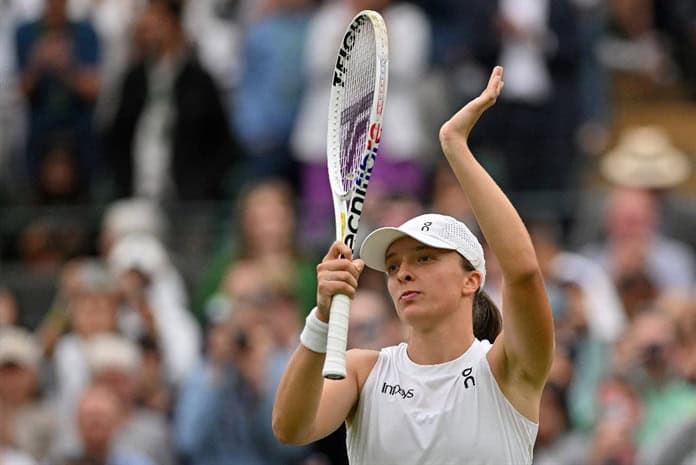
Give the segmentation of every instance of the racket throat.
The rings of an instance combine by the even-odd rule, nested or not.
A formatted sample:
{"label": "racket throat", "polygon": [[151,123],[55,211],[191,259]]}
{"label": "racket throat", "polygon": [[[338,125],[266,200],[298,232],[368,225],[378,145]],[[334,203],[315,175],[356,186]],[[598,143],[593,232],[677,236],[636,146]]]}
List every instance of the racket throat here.
{"label": "racket throat", "polygon": [[341,240],[353,250],[355,247],[355,242],[358,231],[359,223],[365,200],[365,191],[357,188],[352,198],[346,203],[346,212],[341,213],[343,217],[342,224],[342,236]]}

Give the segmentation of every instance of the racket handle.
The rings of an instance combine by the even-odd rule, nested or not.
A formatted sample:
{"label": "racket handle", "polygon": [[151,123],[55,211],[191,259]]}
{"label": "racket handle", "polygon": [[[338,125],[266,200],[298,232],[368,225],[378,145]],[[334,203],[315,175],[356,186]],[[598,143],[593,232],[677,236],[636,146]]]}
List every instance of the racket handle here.
{"label": "racket handle", "polygon": [[328,332],[326,356],[322,373],[324,378],[338,380],[346,378],[346,363],[345,359],[346,355],[347,339],[350,306],[351,302],[350,298],[342,294],[338,294],[333,297],[330,310]]}

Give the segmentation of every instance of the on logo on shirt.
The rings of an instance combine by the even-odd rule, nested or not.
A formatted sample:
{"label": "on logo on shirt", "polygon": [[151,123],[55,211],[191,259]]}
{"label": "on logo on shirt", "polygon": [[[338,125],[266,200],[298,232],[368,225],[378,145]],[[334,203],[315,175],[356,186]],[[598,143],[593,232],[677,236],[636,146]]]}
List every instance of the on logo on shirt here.
{"label": "on logo on shirt", "polygon": [[472,375],[472,368],[469,367],[462,371],[462,375],[464,378],[464,383],[466,390],[470,387],[469,385],[470,381],[474,387],[476,384],[475,378]]}

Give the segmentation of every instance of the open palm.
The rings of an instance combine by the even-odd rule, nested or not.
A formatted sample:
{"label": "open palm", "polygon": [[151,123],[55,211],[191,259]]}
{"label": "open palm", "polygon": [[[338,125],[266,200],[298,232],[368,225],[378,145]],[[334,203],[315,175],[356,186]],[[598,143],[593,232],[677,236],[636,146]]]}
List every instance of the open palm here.
{"label": "open palm", "polygon": [[467,139],[473,127],[485,110],[494,105],[504,86],[503,77],[503,68],[497,65],[492,72],[486,87],[480,95],[469,102],[446,122],[442,127],[440,131],[440,140],[446,152],[449,145],[452,141],[460,138]]}

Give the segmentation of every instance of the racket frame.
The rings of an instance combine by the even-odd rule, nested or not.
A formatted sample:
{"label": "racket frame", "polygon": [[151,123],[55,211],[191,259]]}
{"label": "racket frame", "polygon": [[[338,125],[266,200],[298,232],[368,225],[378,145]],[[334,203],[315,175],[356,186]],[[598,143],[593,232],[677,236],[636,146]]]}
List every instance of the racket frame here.
{"label": "racket frame", "polygon": [[[332,80],[329,107],[328,135],[327,139],[328,169],[334,206],[336,239],[343,242],[355,251],[359,223],[382,134],[382,123],[388,80],[388,40],[386,26],[380,14],[371,10],[363,10],[354,17],[346,30],[338,52]],[[350,56],[355,40],[355,33],[369,21],[374,31],[375,47],[375,87],[370,108],[367,139],[361,158],[357,174],[349,189],[345,190],[341,177],[334,172],[341,166],[332,166],[332,162],[340,164],[341,132],[341,114],[343,107],[346,70],[350,62]],[[326,379],[344,379],[346,375],[346,352],[350,298],[342,294],[336,294],[332,300],[330,314],[326,356],[322,373]]]}

